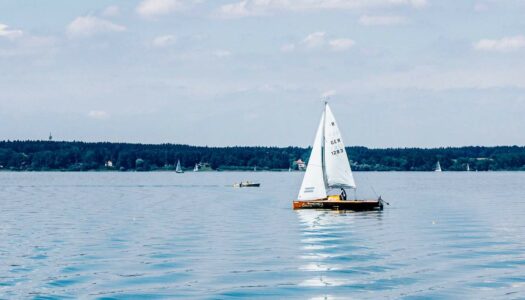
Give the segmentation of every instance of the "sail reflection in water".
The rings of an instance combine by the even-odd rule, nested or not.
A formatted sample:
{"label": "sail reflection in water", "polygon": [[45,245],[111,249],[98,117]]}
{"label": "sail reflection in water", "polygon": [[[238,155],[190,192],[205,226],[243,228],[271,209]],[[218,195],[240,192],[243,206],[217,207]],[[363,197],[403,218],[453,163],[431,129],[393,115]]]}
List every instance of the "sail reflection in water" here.
{"label": "sail reflection in water", "polygon": [[377,259],[382,255],[375,253],[361,236],[355,232],[356,230],[371,231],[381,220],[381,211],[377,211],[365,213],[349,213],[334,211],[302,210],[296,212],[303,228],[301,241],[303,245],[301,258],[304,262],[300,269],[313,274],[301,282],[301,286],[319,287],[324,286],[352,286],[365,284],[370,281],[370,277],[363,280],[363,271],[359,270],[368,268],[371,260]]}

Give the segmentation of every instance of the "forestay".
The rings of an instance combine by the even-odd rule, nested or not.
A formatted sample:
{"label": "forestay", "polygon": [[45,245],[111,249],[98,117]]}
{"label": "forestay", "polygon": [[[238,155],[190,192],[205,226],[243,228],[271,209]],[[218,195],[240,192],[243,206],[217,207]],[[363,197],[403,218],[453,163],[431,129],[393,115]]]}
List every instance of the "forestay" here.
{"label": "forestay", "polygon": [[356,186],[350,166],[341,134],[331,110],[327,103],[325,107],[324,150],[324,160],[327,185],[330,188],[337,188],[342,187],[355,188]]}
{"label": "forestay", "polygon": [[327,196],[324,178],[322,160],[323,134],[325,119],[325,113],[323,113],[317,131],[306,171],[298,197],[299,200],[312,200],[326,198]]}

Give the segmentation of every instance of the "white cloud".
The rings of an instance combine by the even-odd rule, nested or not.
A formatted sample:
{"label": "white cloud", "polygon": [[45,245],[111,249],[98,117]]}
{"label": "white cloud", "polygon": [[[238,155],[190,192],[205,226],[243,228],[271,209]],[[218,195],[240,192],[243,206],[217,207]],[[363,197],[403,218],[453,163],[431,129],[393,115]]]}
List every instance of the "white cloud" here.
{"label": "white cloud", "polygon": [[101,15],[105,17],[114,17],[119,15],[120,13],[120,9],[119,7],[115,5],[110,5],[112,6],[109,6],[102,11]]}
{"label": "white cloud", "polygon": [[230,51],[226,50],[217,50],[213,52],[213,55],[220,58],[228,57],[232,55],[232,53]]}
{"label": "white cloud", "polygon": [[121,32],[126,30],[126,27],[111,22],[94,16],[86,16],[82,17],[78,17],[67,26],[67,34],[71,37],[83,37],[94,35],[99,33],[112,32]]}
{"label": "white cloud", "polygon": [[403,16],[387,15],[378,15],[376,16],[364,15],[360,17],[359,22],[361,25],[368,26],[383,26],[396,25],[404,23],[406,20]]}
{"label": "white cloud", "polygon": [[387,89],[417,89],[439,91],[457,89],[472,89],[505,88],[512,87],[521,88],[525,88],[525,77],[522,76],[524,69],[521,65],[514,68],[479,66],[475,69],[443,69],[439,66],[420,66],[407,70],[372,75],[343,83],[336,87],[339,92],[344,93],[358,89],[368,90]]}
{"label": "white cloud", "polygon": [[294,51],[296,46],[292,43],[287,43],[289,44],[285,44],[281,46],[281,51],[284,52],[288,52],[286,53],[292,52]]}
{"label": "white cloud", "polygon": [[481,51],[506,52],[516,51],[520,49],[525,48],[525,36],[520,35],[512,37],[506,37],[499,39],[483,39],[473,44],[474,49]]}
{"label": "white cloud", "polygon": [[152,17],[169,14],[176,11],[181,10],[183,6],[180,0],[144,0],[137,6],[136,11],[140,16],[148,18],[148,17]]}
{"label": "white cloud", "polygon": [[315,32],[310,34],[305,38],[303,39],[302,43],[306,45],[309,48],[316,48],[322,46],[325,42],[325,32],[322,32],[318,31],[320,32]]}
{"label": "white cloud", "polygon": [[488,6],[484,3],[479,2],[474,5],[474,11],[479,12],[483,12],[488,10]]}
{"label": "white cloud", "polygon": [[92,110],[88,112],[87,116],[91,118],[100,120],[104,119],[108,119],[110,116],[110,114],[108,112],[99,110]]}
{"label": "white cloud", "polygon": [[154,47],[163,47],[171,45],[175,43],[176,41],[176,37],[172,35],[162,35],[164,36],[159,36],[154,39],[152,43]]}
{"label": "white cloud", "polygon": [[250,16],[262,14],[263,13],[253,8],[252,5],[248,5],[249,2],[246,0],[240,2],[236,3],[225,4],[219,8],[219,15],[223,17],[230,18],[234,18]]}
{"label": "white cloud", "polygon": [[4,37],[10,39],[14,39],[22,36],[23,35],[23,31],[22,30],[14,29],[10,29],[8,25],[2,24],[0,22],[0,37]]}
{"label": "white cloud", "polygon": [[405,6],[419,8],[426,6],[428,0],[292,0],[241,0],[243,1],[226,4],[219,8],[219,14],[224,17],[241,17],[261,15],[267,14],[274,11],[308,11],[331,10],[344,10],[374,8],[392,7],[399,6]]}
{"label": "white cloud", "polygon": [[334,39],[330,41],[329,44],[332,50],[337,51],[344,51],[349,49],[355,45],[355,43],[353,40],[349,39]]}
{"label": "white cloud", "polygon": [[326,98],[325,99],[336,95],[336,90],[330,90],[323,92],[321,95],[322,98]]}

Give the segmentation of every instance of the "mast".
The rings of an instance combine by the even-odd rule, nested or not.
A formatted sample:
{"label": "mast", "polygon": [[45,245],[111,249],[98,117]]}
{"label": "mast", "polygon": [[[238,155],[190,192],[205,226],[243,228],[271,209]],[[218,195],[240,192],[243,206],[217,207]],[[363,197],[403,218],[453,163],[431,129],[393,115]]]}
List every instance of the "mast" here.
{"label": "mast", "polygon": [[321,150],[321,161],[322,165],[323,181],[326,189],[328,188],[327,179],[326,167],[325,146],[326,125],[326,114],[328,102],[325,98],[324,104],[325,102],[323,115],[325,116],[323,122]]}

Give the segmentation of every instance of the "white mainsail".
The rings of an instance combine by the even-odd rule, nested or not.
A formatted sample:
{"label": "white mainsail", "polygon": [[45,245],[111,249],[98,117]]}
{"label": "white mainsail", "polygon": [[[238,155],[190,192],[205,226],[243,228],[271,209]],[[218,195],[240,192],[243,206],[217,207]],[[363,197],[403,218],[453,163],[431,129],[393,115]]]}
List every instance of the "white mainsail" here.
{"label": "white mainsail", "polygon": [[178,172],[182,172],[180,161],[179,159],[176,166],[176,170],[174,171]]}
{"label": "white mainsail", "polygon": [[436,165],[436,167],[434,171],[437,172],[442,172],[441,166],[439,160]]}
{"label": "white mainsail", "polygon": [[330,107],[326,103],[325,108],[324,149],[324,163],[325,167],[326,183],[329,188],[355,188],[356,186],[346,152],[345,146],[339,129]]}
{"label": "white mainsail", "polygon": [[307,167],[299,193],[298,198],[300,200],[313,200],[325,198],[327,197],[324,176],[322,152],[325,120],[325,113],[323,113],[319,124],[312,149]]}

